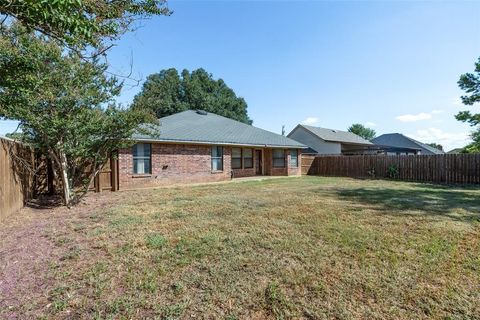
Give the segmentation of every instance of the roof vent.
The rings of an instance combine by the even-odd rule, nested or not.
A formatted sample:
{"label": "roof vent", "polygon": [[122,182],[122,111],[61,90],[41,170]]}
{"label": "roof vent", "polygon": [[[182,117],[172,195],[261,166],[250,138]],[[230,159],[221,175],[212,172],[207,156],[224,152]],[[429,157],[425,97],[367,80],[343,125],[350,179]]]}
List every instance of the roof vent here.
{"label": "roof vent", "polygon": [[330,130],[335,133],[338,131],[334,130]]}
{"label": "roof vent", "polygon": [[207,115],[207,112],[203,110],[196,110],[196,113],[200,115]]}

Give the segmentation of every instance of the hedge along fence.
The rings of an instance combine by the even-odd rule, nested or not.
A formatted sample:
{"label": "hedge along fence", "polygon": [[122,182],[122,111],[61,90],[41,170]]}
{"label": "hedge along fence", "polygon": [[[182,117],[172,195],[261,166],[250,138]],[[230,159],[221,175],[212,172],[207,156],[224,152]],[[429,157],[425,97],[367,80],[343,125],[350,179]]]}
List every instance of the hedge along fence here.
{"label": "hedge along fence", "polygon": [[34,193],[35,177],[34,172],[26,167],[35,168],[36,159],[34,150],[27,146],[9,139],[0,138],[0,221],[23,207],[26,201],[32,198]]}
{"label": "hedge along fence", "polygon": [[443,155],[370,155],[348,156],[316,156],[302,155],[302,175],[336,176],[359,178],[389,178],[407,181],[414,181],[453,184],[480,184],[480,154],[447,154]]}

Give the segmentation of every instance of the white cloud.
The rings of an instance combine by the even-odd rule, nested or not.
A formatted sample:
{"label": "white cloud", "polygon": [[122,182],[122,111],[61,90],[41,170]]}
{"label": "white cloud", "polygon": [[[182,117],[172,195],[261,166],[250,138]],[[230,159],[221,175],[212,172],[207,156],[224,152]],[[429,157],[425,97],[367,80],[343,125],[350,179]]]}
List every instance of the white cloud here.
{"label": "white cloud", "polygon": [[416,114],[411,114],[401,115],[396,117],[397,120],[403,122],[413,122],[432,119],[433,115],[435,115],[440,114],[444,112],[443,110],[435,109],[428,113],[427,112],[423,112]]}
{"label": "white cloud", "polygon": [[470,139],[468,132],[456,132],[454,133],[450,132],[446,132],[437,128],[431,127],[427,129],[418,130],[415,134],[406,134],[410,137],[424,143],[432,143],[432,142],[441,144],[444,148],[445,152],[455,148],[463,147],[469,143]]}
{"label": "white cloud", "polygon": [[423,120],[427,120],[432,118],[432,114],[430,113],[420,112],[422,113],[416,114],[409,114],[397,116],[396,119],[402,122],[414,122]]}
{"label": "white cloud", "polygon": [[376,126],[376,123],[372,122],[367,122],[364,124],[366,127],[371,127],[369,128],[374,127]]}
{"label": "white cloud", "polygon": [[302,124],[309,125],[313,125],[318,123],[319,121],[319,119],[315,117],[307,117],[306,119],[302,121]]}

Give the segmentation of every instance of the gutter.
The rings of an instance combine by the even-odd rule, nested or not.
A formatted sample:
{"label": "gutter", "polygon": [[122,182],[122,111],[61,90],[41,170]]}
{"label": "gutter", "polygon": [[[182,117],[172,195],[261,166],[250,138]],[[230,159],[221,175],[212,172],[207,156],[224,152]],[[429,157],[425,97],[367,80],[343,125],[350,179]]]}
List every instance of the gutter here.
{"label": "gutter", "polygon": [[302,145],[280,145],[258,144],[254,144],[222,142],[206,141],[184,140],[178,140],[156,139],[141,138],[137,139],[132,139],[140,142],[151,142],[164,143],[168,143],[175,144],[173,143],[186,144],[212,145],[233,146],[248,146],[252,147],[271,148],[284,148],[305,149],[309,147]]}

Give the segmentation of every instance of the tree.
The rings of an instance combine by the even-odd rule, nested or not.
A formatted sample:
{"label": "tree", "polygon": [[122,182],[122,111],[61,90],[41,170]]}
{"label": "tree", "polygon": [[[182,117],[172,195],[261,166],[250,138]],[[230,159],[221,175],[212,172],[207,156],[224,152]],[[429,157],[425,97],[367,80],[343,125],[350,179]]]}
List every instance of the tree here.
{"label": "tree", "polygon": [[40,0],[35,1],[29,0],[0,0],[0,14],[4,16],[2,24],[10,17],[21,22],[24,26],[61,41],[64,44],[77,48],[84,48],[88,46],[98,48],[102,46],[104,40],[115,40],[122,34],[131,29],[134,21],[153,15],[167,15],[171,13],[166,5],[166,0],[124,0],[120,1],[108,0]]}
{"label": "tree", "polygon": [[[480,102],[480,57],[475,64],[474,73],[468,73],[461,75],[458,84],[461,89],[467,93],[461,97],[463,104],[470,106]],[[476,153],[480,152],[480,113],[472,113],[469,111],[461,111],[455,116],[457,120],[468,123],[475,128],[474,132],[471,135],[473,142],[464,148],[465,152]]]}
{"label": "tree", "polygon": [[361,124],[357,124],[352,124],[348,129],[348,131],[353,133],[367,140],[371,140],[371,139],[375,138],[376,134],[375,130],[368,128]]}
{"label": "tree", "polygon": [[441,144],[435,143],[427,143],[427,145],[437,149],[443,151],[443,146]]}
{"label": "tree", "polygon": [[129,139],[141,123],[152,122],[154,118],[145,112],[122,109],[114,105],[113,99],[120,91],[122,84],[114,77],[107,77],[105,73],[106,65],[95,60],[86,62],[73,52],[66,52],[57,41],[27,31],[23,26],[15,24],[2,27],[2,35],[0,42],[0,116],[19,121],[23,139],[39,149],[53,161],[56,171],[61,178],[65,205],[71,205],[83,195],[92,179],[101,168],[110,154],[119,148],[133,143]]}
{"label": "tree", "polygon": [[236,120],[246,123],[251,124],[252,120],[248,117],[247,110],[247,104],[243,98],[237,97],[233,90],[227,86],[222,79],[214,80],[212,74],[207,73],[204,69],[198,69],[191,72],[187,70],[183,70],[180,76],[176,69],[170,68],[149,76],[145,82],[140,93],[135,96],[133,104],[133,108],[138,109],[145,109],[153,111],[159,118],[173,114],[181,111],[199,109],[214,113]]}

